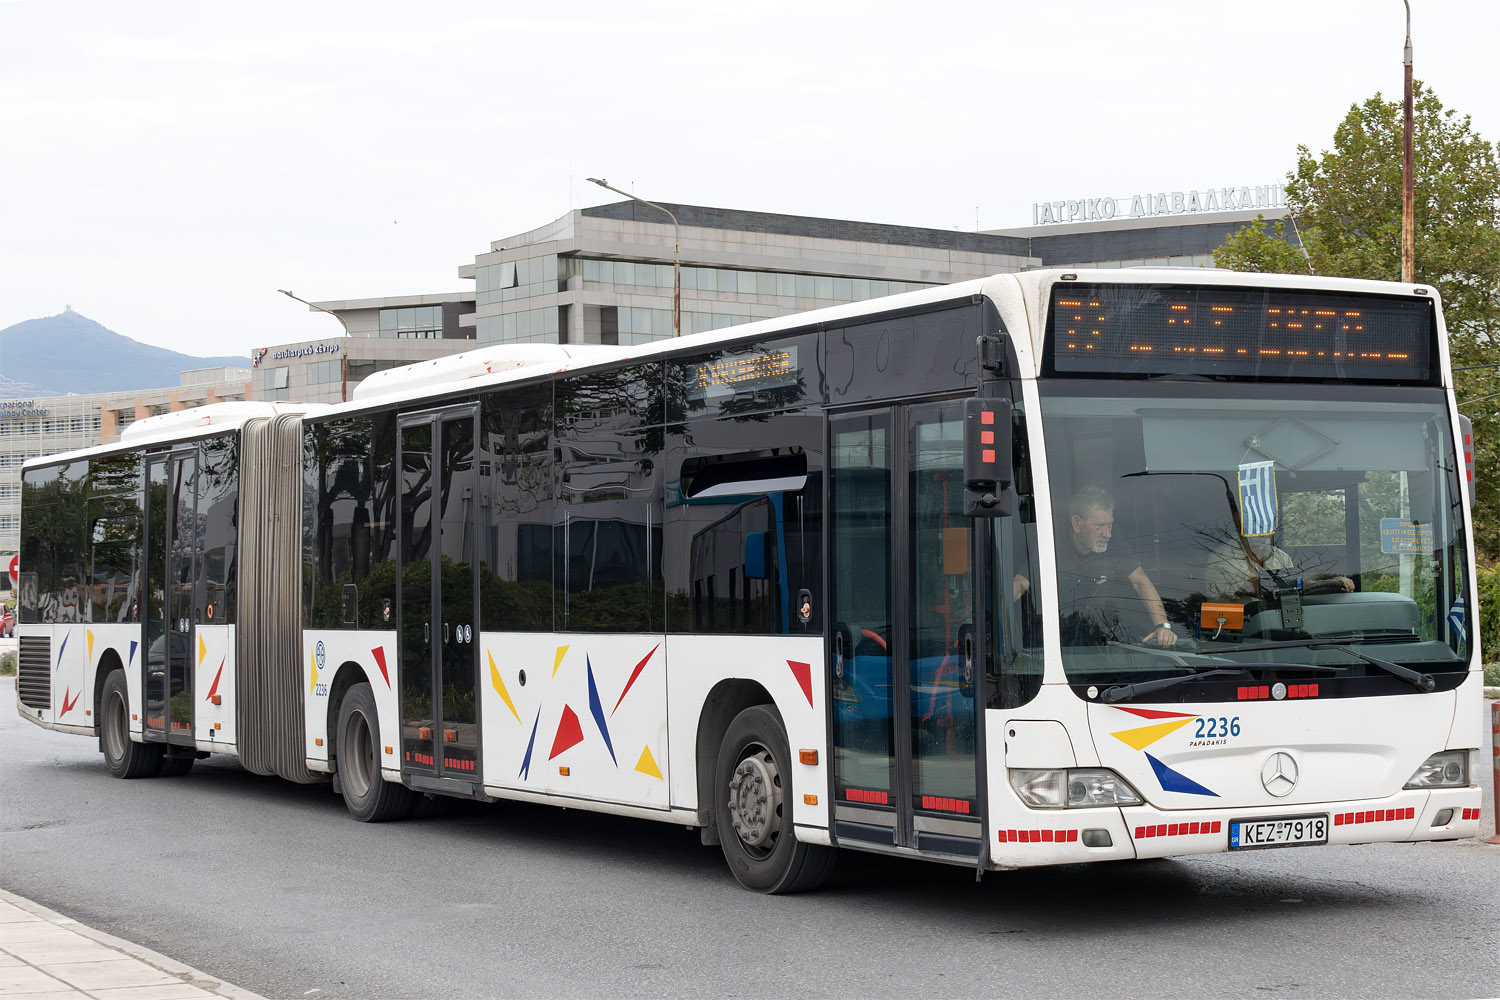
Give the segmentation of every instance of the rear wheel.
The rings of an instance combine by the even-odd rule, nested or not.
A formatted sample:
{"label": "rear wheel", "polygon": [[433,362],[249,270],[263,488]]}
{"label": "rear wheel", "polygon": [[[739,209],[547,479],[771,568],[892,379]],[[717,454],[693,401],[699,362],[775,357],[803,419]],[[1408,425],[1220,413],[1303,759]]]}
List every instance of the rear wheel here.
{"label": "rear wheel", "polygon": [[821,885],[831,873],[837,856],[833,848],[797,842],[793,826],[793,793],[787,737],[780,717],[770,706],[754,706],[741,712],[729,725],[721,745],[715,772],[715,816],[722,850],[734,876],[748,889],[773,894],[807,891]]}
{"label": "rear wheel", "polygon": [[114,776],[127,779],[156,776],[162,763],[163,745],[134,742],[130,737],[127,684],[122,670],[113,670],[104,683],[100,713],[100,744],[107,768]]}
{"label": "rear wheel", "polygon": [[381,745],[378,717],[372,690],[368,683],[360,683],[348,689],[340,706],[337,727],[337,760],[339,788],[351,815],[360,822],[380,822],[400,819],[410,815],[416,805],[417,795],[403,785],[386,781],[381,774],[378,752]]}

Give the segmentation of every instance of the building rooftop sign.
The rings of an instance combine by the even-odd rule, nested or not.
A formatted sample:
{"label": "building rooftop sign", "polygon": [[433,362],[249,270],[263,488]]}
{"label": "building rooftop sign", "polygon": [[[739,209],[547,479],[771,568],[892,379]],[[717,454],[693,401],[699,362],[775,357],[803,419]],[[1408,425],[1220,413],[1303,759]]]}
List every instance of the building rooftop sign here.
{"label": "building rooftop sign", "polygon": [[1224,211],[1249,211],[1285,207],[1285,189],[1279,184],[1257,186],[1222,187],[1194,190],[1135,194],[1118,198],[1108,196],[1033,203],[1033,225],[1103,221],[1119,218],[1142,218]]}
{"label": "building rooftop sign", "polygon": [[16,419],[46,416],[50,410],[38,406],[35,399],[25,399],[23,400],[6,400],[0,401],[0,419]]}

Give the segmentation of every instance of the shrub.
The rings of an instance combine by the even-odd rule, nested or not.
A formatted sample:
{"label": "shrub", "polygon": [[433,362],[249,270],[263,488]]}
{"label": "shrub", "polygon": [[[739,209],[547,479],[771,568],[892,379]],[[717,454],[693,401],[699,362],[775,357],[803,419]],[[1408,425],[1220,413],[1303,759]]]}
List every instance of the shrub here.
{"label": "shrub", "polygon": [[1500,564],[1492,566],[1479,565],[1477,574],[1476,587],[1479,615],[1480,633],[1483,646],[1482,662],[1500,664]]}

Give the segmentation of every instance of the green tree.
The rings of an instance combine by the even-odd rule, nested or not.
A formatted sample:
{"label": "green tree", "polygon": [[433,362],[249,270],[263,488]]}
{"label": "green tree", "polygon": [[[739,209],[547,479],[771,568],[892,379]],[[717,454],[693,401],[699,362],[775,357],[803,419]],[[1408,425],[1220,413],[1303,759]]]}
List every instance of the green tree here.
{"label": "green tree", "polygon": [[1308,265],[1301,249],[1290,240],[1282,221],[1269,222],[1259,214],[1254,222],[1229,235],[1223,245],[1214,251],[1215,266],[1223,268],[1263,273],[1307,273]]}
{"label": "green tree", "polygon": [[[1500,368],[1474,367],[1500,363],[1500,148],[1474,132],[1470,118],[1444,108],[1434,93],[1419,82],[1414,87],[1415,280],[1435,286],[1442,297],[1451,357],[1455,372],[1455,387],[1460,410],[1474,421],[1477,500],[1475,507],[1476,542],[1482,561],[1500,562]],[[1315,157],[1306,145],[1299,146],[1296,169],[1288,175],[1287,198],[1290,216],[1296,221],[1307,258],[1289,244],[1279,222],[1269,229],[1263,218],[1231,235],[1215,254],[1216,265],[1244,270],[1400,280],[1401,266],[1403,102],[1386,101],[1380,94],[1353,106],[1333,134],[1333,148]]]}

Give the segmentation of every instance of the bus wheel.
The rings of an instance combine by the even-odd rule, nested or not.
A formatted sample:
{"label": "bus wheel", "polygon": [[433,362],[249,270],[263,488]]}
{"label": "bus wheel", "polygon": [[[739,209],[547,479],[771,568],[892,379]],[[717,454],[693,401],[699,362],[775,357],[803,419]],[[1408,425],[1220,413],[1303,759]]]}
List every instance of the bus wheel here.
{"label": "bus wheel", "polygon": [[831,848],[797,842],[793,827],[792,790],[788,741],[779,715],[770,706],[753,706],[740,713],[728,727],[718,755],[715,777],[715,817],[724,856],[736,878],[748,889],[773,894],[810,890],[822,884],[831,872],[837,854]]}
{"label": "bus wheel", "polygon": [[129,726],[128,693],[124,672],[114,669],[107,678],[103,690],[100,717],[100,745],[109,772],[116,777],[128,779],[153,776],[157,774],[162,762],[162,744],[134,742],[130,737]]}
{"label": "bus wheel", "polygon": [[404,818],[411,813],[416,803],[416,795],[402,785],[386,781],[381,774],[378,751],[381,744],[377,711],[371,687],[368,683],[359,683],[347,691],[340,705],[337,727],[337,757],[339,788],[351,815],[360,822],[382,822]]}

